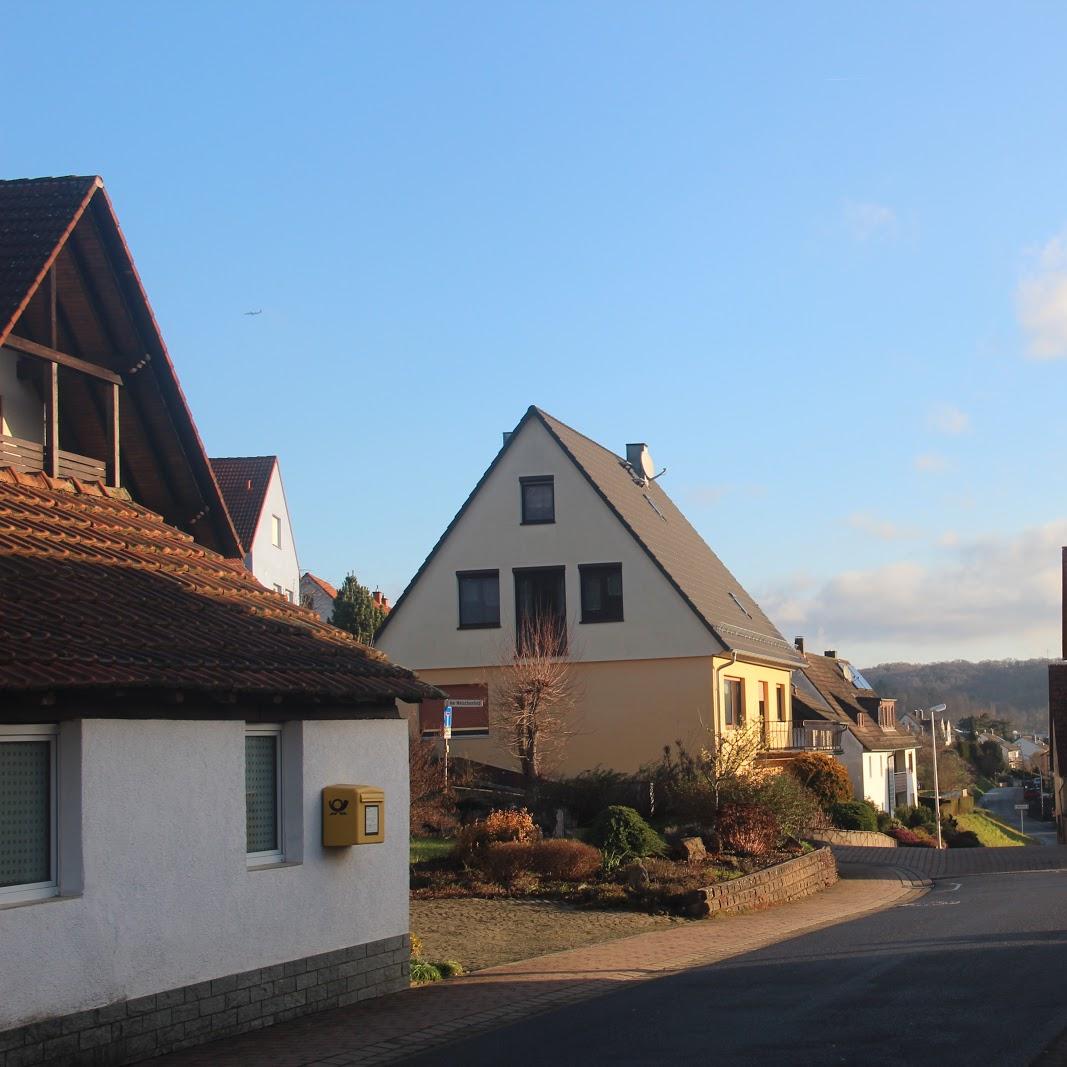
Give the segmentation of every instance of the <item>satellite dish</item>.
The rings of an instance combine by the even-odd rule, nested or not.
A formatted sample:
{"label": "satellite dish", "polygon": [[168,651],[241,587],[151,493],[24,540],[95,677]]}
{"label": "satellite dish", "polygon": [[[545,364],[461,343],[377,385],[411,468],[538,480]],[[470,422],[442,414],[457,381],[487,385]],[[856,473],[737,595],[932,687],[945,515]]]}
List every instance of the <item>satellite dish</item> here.
{"label": "satellite dish", "polygon": [[647,479],[651,480],[655,474],[655,467],[647,447],[641,451],[640,462],[642,472]]}

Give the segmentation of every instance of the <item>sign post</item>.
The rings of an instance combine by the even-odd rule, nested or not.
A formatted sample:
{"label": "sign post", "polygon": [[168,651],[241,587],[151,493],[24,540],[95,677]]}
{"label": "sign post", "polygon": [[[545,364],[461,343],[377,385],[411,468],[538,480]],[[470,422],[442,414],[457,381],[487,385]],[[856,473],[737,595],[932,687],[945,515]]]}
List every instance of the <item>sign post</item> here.
{"label": "sign post", "polygon": [[1029,805],[1025,803],[1021,804],[1015,804],[1015,810],[1019,811],[1020,823],[1020,832],[1025,834],[1024,822],[1025,814],[1028,809]]}
{"label": "sign post", "polygon": [[451,705],[445,705],[443,712],[443,722],[442,733],[444,740],[444,787],[447,792],[448,786],[448,761],[449,757],[450,741],[452,733],[452,723],[453,709]]}

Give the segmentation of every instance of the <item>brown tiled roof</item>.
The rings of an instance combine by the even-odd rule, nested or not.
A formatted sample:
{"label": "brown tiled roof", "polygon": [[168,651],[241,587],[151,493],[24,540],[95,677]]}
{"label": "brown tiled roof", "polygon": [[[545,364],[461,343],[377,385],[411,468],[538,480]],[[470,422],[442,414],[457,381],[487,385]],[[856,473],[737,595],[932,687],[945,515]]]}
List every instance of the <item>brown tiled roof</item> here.
{"label": "brown tiled roof", "polygon": [[811,716],[844,724],[866,749],[882,751],[919,747],[920,742],[907,732],[896,726],[889,728],[880,726],[878,721],[880,698],[874,690],[856,686],[843,675],[842,666],[852,669],[848,660],[809,653],[803,656],[805,663],[801,674],[797,673],[793,696],[793,718],[797,720]]}
{"label": "brown tiled roof", "polygon": [[211,458],[210,462],[235,528],[246,552],[250,551],[272,473],[277,462],[277,456],[239,457]]}
{"label": "brown tiled roof", "polygon": [[[200,543],[228,555],[240,555],[240,547],[158,327],[102,181],[96,176],[0,180],[0,345],[12,334],[51,346],[51,318],[44,280],[50,268],[55,269],[58,318],[55,347],[120,376],[123,384],[121,447],[121,478],[134,497],[178,527],[192,533]],[[60,367],[63,448],[99,460],[108,454],[105,412],[82,374]]]}
{"label": "brown tiled roof", "polygon": [[537,408],[531,406],[395,606],[381,630],[398,614],[407,595],[447,536],[528,420],[538,419],[702,622],[727,650],[799,666],[802,659],[656,482],[641,486],[632,477],[619,456]]}
{"label": "brown tiled roof", "polygon": [[305,572],[302,578],[305,578],[317,585],[321,590],[333,600],[337,598],[338,592],[336,588],[329,583],[310,572]]}
{"label": "brown tiled roof", "polygon": [[0,468],[0,694],[43,690],[162,689],[345,704],[419,700],[441,695],[409,672],[306,610],[263,588],[240,564],[206,549],[119,490]]}
{"label": "brown tiled roof", "polygon": [[0,338],[5,337],[23,310],[26,301],[46,271],[64,238],[76,222],[91,195],[101,184],[99,177],[83,176],[0,181]]}

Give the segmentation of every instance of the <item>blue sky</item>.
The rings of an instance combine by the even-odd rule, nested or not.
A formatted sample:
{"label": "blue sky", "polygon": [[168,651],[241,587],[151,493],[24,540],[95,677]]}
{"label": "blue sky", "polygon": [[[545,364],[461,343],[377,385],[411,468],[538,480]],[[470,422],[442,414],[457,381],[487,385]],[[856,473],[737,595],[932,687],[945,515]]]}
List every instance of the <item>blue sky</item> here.
{"label": "blue sky", "polygon": [[348,569],[396,597],[530,402],[611,447],[646,439],[678,504],[781,627],[862,662],[1057,653],[1059,546],[1067,541],[1061,471],[1067,432],[1061,413],[1067,380],[1067,9],[1057,5],[612,4],[29,4],[7,13],[4,82],[10,120],[0,132],[3,176],[99,172],[105,179],[210,453],[280,455],[302,566],[337,582]]}

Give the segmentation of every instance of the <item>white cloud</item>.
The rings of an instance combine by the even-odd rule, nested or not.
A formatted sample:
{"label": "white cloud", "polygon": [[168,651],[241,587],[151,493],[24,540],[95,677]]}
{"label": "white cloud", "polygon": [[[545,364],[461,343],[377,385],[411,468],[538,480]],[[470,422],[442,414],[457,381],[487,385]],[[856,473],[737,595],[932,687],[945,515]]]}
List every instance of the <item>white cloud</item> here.
{"label": "white cloud", "polygon": [[914,537],[918,534],[912,529],[900,526],[888,520],[882,519],[868,512],[857,512],[848,516],[844,521],[849,527],[883,541],[895,541]]}
{"label": "white cloud", "polygon": [[926,660],[949,657],[978,658],[984,654],[1001,657],[1043,655],[1059,646],[1061,586],[1060,546],[1067,544],[1067,520],[1060,520],[1003,538],[989,537],[965,540],[942,538],[943,550],[930,564],[905,559],[878,568],[846,571],[820,584],[798,585],[794,577],[785,578],[763,594],[759,601],[770,616],[793,633],[828,634],[845,656],[867,664],[895,658]]}
{"label": "white cloud", "polygon": [[940,433],[950,436],[957,436],[967,431],[970,427],[970,417],[958,408],[951,405],[943,405],[934,409],[929,413],[927,421],[929,426]]}
{"label": "white cloud", "polygon": [[893,210],[885,205],[869,202],[846,201],[843,208],[844,221],[851,235],[858,241],[867,241],[877,237],[895,237],[898,228],[897,218]]}
{"label": "white cloud", "polygon": [[1060,235],[1047,243],[1039,252],[1031,272],[1019,282],[1016,292],[1016,306],[1018,319],[1027,339],[1027,350],[1030,357],[1043,360],[1067,357],[1067,235]]}
{"label": "white cloud", "polygon": [[913,462],[915,469],[922,473],[933,474],[941,473],[947,470],[949,465],[947,459],[942,455],[935,453],[926,453],[915,456]]}

